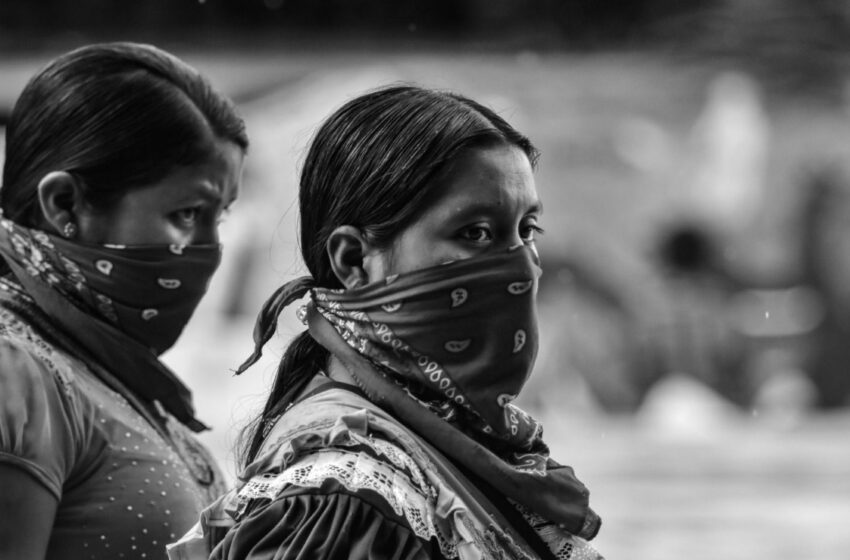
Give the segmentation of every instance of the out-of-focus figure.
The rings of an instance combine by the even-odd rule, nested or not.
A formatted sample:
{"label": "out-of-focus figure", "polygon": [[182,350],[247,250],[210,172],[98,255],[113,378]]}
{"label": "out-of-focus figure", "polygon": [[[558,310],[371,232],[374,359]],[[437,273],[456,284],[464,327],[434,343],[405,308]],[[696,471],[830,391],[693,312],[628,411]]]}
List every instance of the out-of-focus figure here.
{"label": "out-of-focus figure", "polygon": [[821,320],[811,333],[811,342],[803,362],[805,371],[816,389],[816,407],[831,408],[850,405],[850,375],[847,370],[850,359],[850,189],[838,174],[822,172],[812,177],[808,184],[800,214],[801,226],[800,285],[810,288],[820,299]]}
{"label": "out-of-focus figure", "polygon": [[709,83],[705,105],[692,130],[686,168],[683,179],[689,198],[688,205],[689,213],[697,213],[702,219],[727,236],[743,231],[761,212],[765,191],[765,172],[770,130],[768,118],[763,107],[758,86],[752,78],[740,72],[728,72],[720,74]]}

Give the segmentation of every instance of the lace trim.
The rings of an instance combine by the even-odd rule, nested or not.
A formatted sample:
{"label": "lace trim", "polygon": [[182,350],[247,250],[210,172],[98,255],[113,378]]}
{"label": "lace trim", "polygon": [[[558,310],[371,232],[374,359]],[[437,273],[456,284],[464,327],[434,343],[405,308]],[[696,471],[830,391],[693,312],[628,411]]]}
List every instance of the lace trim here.
{"label": "lace trim", "polygon": [[336,448],[319,450],[302,458],[292,466],[277,474],[267,474],[256,476],[248,481],[238,492],[237,515],[241,515],[252,499],[274,499],[285,488],[290,485],[313,488],[318,488],[329,478],[339,481],[346,489],[353,492],[366,489],[376,492],[384,499],[397,515],[404,517],[414,534],[425,540],[436,539],[444,556],[455,559],[458,555],[457,548],[452,537],[436,523],[434,511],[434,491],[427,486],[423,489],[398,470],[365,454]]}
{"label": "lace trim", "polygon": [[558,560],[603,560],[603,558],[587,541],[568,532],[551,522],[513,501],[510,501],[528,523],[540,537]]}
{"label": "lace trim", "polygon": [[349,435],[353,441],[370,447],[388,459],[392,464],[401,469],[405,469],[410,473],[413,478],[413,482],[418,488],[423,490],[429,497],[436,498],[437,492],[427,481],[421,469],[411,457],[394,445],[388,442],[370,437],[365,437],[351,432]]}
{"label": "lace trim", "polygon": [[[238,523],[253,500],[262,499],[273,500],[290,485],[319,489],[327,479],[334,479],[350,491],[369,489],[381,496],[397,515],[404,518],[416,536],[425,540],[435,539],[446,558],[486,560],[533,560],[534,556],[517,543],[487,516],[480,517],[473,515],[469,508],[439,475],[440,469],[423,454],[417,453],[417,444],[396,433],[399,441],[391,442],[351,428],[341,431],[336,428],[340,418],[306,421],[296,429],[281,430],[279,436],[272,430],[262,458],[242,475],[248,480],[228,501],[226,508]],[[600,556],[581,540],[554,525],[558,539],[553,550],[562,560],[601,560]],[[358,451],[364,447],[374,450],[374,455]],[[442,505],[440,514],[435,512],[438,499]]]}
{"label": "lace trim", "polygon": [[[352,441],[345,446],[361,444],[369,446],[385,457],[390,464],[381,461],[367,454],[339,447],[318,449],[303,457],[280,473],[258,475],[250,479],[237,493],[235,520],[239,520],[253,499],[274,499],[289,485],[318,488],[329,478],[339,481],[346,489],[353,492],[364,489],[372,490],[382,497],[397,515],[404,518],[415,535],[424,540],[436,539],[444,558],[478,558],[488,560],[533,560],[502,531],[493,525],[482,527],[461,509],[448,518],[438,518],[436,514],[437,491],[429,484],[423,472],[406,453],[389,442],[350,433]],[[402,467],[411,473],[412,479],[401,471]]]}

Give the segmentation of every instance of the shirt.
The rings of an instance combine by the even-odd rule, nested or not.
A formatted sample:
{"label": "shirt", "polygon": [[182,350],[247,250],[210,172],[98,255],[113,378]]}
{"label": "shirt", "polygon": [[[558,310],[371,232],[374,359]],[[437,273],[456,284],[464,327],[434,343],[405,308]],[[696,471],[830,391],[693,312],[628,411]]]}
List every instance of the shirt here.
{"label": "shirt", "polygon": [[159,406],[146,411],[132,395],[121,390],[120,384],[105,383],[82,361],[59,348],[40,332],[19,311],[23,296],[9,293],[6,285],[0,305],[0,462],[28,473],[58,500],[58,508],[46,558],[67,560],[166,558],[165,545],[193,525],[199,511],[221,492],[221,479],[208,453],[185,428]]}

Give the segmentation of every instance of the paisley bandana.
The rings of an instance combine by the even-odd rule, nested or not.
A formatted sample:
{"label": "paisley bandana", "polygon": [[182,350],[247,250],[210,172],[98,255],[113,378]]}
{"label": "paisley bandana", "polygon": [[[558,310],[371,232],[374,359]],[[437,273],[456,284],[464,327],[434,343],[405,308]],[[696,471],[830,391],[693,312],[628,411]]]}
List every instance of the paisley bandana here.
{"label": "paisley bandana", "polygon": [[0,253],[14,269],[22,270],[30,279],[38,279],[86,313],[109,323],[158,355],[172,346],[179,336],[206,290],[210,278],[219,264],[221,253],[220,245],[198,246],[136,246],[84,245],[19,225],[0,216]]}
{"label": "paisley bandana", "polygon": [[500,254],[459,261],[409,273],[351,290],[330,290],[313,287],[312,279],[301,278],[281,287],[265,304],[254,331],[255,352],[236,372],[240,373],[260,358],[262,347],[273,335],[279,314],[289,304],[309,292],[311,301],[298,312],[313,337],[341,361],[371,400],[389,410],[428,439],[438,449],[492,486],[499,494],[579,536],[591,539],[599,529],[600,519],[588,506],[588,491],[569,468],[552,461],[542,438],[542,428],[534,419],[510,403],[522,387],[532,369],[537,349],[536,290],[540,270],[535,253],[525,246]]}
{"label": "paisley bandana", "polygon": [[531,372],[537,353],[537,321],[535,299],[540,270],[535,253],[521,246],[512,251],[476,259],[463,260],[414,272],[350,290],[313,290],[313,303],[321,314],[333,325],[344,340],[362,355],[389,370],[412,389],[425,388],[423,399],[451,405],[440,407],[447,411],[460,406],[472,413],[471,420],[483,433],[527,450],[539,435],[540,427],[532,418],[510,403],[518,394]]}

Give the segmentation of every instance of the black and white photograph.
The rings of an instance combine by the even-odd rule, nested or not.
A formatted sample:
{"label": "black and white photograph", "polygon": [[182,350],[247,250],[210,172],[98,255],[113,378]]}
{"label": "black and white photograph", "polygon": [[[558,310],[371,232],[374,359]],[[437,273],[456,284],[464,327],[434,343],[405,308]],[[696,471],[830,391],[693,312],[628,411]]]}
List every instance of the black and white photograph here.
{"label": "black and white photograph", "polygon": [[846,560],[850,555],[850,17],[850,3],[839,0],[137,0],[0,0],[0,560],[769,560]]}

